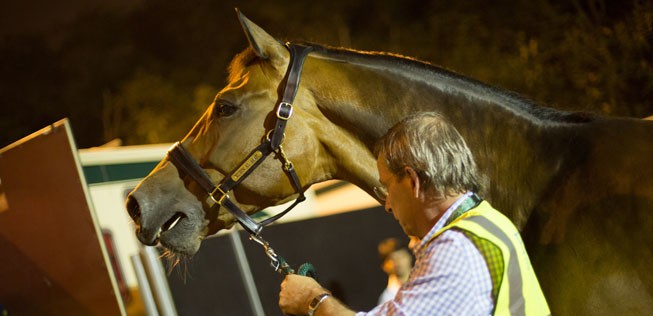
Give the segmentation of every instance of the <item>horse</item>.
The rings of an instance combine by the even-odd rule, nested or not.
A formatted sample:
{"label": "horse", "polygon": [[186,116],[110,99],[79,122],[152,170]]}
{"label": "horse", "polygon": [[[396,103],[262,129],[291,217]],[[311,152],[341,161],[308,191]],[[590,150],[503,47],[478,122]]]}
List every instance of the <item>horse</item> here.
{"label": "horse", "polygon": [[[291,160],[303,190],[316,183],[332,179],[346,180],[373,196],[373,188],[379,185],[374,145],[389,128],[409,114],[424,111],[438,112],[455,126],[467,142],[483,175],[480,195],[509,217],[519,229],[553,314],[584,315],[653,314],[653,247],[653,169],[649,166],[653,153],[653,122],[641,119],[605,117],[597,114],[559,111],[539,105],[515,93],[497,88],[434,65],[408,57],[388,53],[359,51],[308,42],[312,49],[305,58],[295,97],[283,137],[283,152],[275,152],[227,194],[244,213],[253,214],[266,207],[284,203],[298,196],[298,192],[279,164]],[[237,13],[249,45],[230,62],[227,83],[195,125],[180,143],[212,182],[223,181],[263,141],[277,122],[274,109],[280,99],[291,57],[288,48],[242,14]],[[192,256],[198,249],[203,238],[234,225],[236,218],[175,164],[167,157],[128,195],[127,208],[136,225],[139,240],[146,244],[160,243],[174,253]]]}

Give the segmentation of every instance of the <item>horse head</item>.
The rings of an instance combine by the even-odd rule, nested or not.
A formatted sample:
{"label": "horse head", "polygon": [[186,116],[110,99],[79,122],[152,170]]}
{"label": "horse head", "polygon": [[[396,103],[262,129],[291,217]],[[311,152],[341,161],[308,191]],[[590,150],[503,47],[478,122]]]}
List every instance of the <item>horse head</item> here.
{"label": "horse head", "polygon": [[[198,163],[213,183],[219,183],[244,164],[243,160],[256,148],[269,139],[277,120],[277,106],[283,97],[281,89],[291,58],[288,48],[239,13],[240,21],[250,46],[232,60],[229,70],[228,84],[218,93],[213,102],[180,144],[194,161]],[[324,138],[328,136],[328,142],[343,143],[353,154],[359,147],[366,161],[375,161],[362,144],[353,144],[351,139],[338,140],[340,135],[321,112],[312,96],[310,89],[303,85],[297,89],[292,113],[281,139],[281,150],[274,151],[228,193],[234,204],[246,213],[254,213],[266,207],[285,203],[298,195],[297,190],[289,180],[283,165],[289,161],[293,164],[303,190],[313,183],[337,177],[337,163],[327,151],[333,151],[334,147],[327,148]],[[235,223],[235,217],[223,208],[195,181],[172,161],[169,154],[130,194],[127,200],[128,211],[137,225],[137,236],[142,243],[152,245],[158,242],[175,253],[191,255],[197,251],[203,238]],[[374,170],[364,170],[375,174]]]}

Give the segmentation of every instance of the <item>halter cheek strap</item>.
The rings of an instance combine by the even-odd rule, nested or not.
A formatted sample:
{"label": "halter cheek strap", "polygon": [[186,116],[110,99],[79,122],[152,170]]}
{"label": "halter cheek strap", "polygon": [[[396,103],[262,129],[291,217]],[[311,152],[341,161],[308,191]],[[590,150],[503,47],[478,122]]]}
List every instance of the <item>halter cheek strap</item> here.
{"label": "halter cheek strap", "polygon": [[276,110],[276,114],[277,120],[270,139],[271,146],[274,151],[280,146],[283,141],[284,133],[286,124],[292,115],[293,110],[292,105],[298,89],[302,70],[304,62],[307,56],[313,48],[309,46],[288,43],[286,46],[289,50],[290,54],[290,62],[283,82],[284,88],[281,101],[279,103]]}

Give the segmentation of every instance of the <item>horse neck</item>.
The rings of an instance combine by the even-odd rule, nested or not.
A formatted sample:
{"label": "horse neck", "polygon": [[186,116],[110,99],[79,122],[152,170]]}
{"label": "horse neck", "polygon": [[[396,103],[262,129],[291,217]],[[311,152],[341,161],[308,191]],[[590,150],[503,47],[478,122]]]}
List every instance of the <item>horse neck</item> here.
{"label": "horse neck", "polygon": [[[534,106],[512,95],[489,87],[480,83],[412,61],[397,65],[392,63],[361,58],[352,60],[338,61],[327,59],[318,60],[315,64],[320,71],[320,75],[308,80],[317,103],[324,115],[332,122],[346,131],[371,154],[376,142],[391,126],[409,114],[424,111],[437,111],[450,120],[463,136],[474,155],[484,178],[482,194],[497,207],[501,209],[520,226],[524,224],[539,197],[564,158],[564,143],[558,135],[562,129],[568,128],[568,124],[556,123],[538,116]],[[363,189],[368,180],[354,179],[344,179],[356,183],[364,182]],[[343,156],[335,158],[345,162],[349,157]],[[542,152],[542,148],[549,148],[548,152]],[[510,155],[512,159],[506,159],[506,155]]]}

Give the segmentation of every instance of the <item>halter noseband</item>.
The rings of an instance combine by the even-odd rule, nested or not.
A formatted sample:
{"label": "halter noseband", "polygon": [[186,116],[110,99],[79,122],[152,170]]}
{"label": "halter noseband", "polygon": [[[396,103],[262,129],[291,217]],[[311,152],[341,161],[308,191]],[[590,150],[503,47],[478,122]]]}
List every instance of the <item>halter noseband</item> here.
{"label": "halter noseband", "polygon": [[[292,163],[288,160],[282,147],[286,125],[293,112],[292,104],[298,89],[303,64],[312,47],[288,43],[286,45],[290,53],[290,62],[283,83],[283,93],[280,101],[275,108],[276,120],[273,129],[268,131],[264,140],[226,177],[216,186],[204,170],[183,146],[180,142],[175,143],[168,152],[167,157],[175,166],[190,176],[208,194],[211,199],[228,210],[251,236],[258,237],[263,227],[275,221],[293,209],[296,205],[305,200],[304,192]],[[290,179],[293,187],[299,195],[292,205],[285,210],[258,223],[232,202],[227,192],[233,189],[252,173],[271,153],[276,153],[281,161],[283,169]]]}

